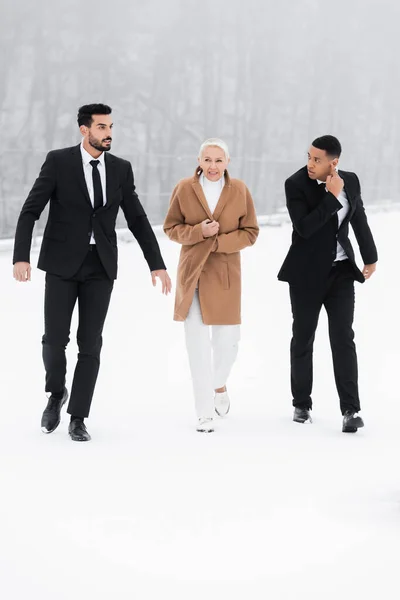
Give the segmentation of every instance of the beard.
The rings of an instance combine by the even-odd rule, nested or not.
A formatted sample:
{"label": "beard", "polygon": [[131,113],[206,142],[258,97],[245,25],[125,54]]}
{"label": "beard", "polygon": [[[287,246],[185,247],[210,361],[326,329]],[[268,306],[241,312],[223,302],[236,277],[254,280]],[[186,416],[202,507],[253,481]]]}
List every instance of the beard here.
{"label": "beard", "polygon": [[110,144],[105,144],[106,141],[110,140],[110,142],[113,140],[109,137],[102,140],[99,140],[93,137],[89,131],[89,143],[92,147],[101,152],[106,152],[110,150],[111,148],[111,142]]}

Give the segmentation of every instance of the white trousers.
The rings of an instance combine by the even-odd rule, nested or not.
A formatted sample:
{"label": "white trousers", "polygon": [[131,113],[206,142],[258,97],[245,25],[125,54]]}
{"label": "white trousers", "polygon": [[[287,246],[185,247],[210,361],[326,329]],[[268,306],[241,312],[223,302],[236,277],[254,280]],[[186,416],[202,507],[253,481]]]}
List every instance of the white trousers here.
{"label": "white trousers", "polygon": [[196,290],[188,315],[185,321],[185,335],[194,392],[196,413],[198,417],[214,417],[214,390],[225,386],[229,375],[238,353],[238,343],[240,339],[240,325],[207,325],[203,323],[198,293]]}

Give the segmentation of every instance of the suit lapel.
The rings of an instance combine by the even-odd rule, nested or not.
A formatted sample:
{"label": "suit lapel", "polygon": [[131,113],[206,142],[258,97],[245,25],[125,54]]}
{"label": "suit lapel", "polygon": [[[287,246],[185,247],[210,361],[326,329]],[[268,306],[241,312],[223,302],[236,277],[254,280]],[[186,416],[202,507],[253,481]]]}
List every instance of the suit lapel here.
{"label": "suit lapel", "polygon": [[89,195],[85,179],[83,167],[82,156],[80,148],[80,144],[72,149],[72,156],[74,173],[76,178],[77,178],[78,184],[86,200],[92,208],[92,204]]}
{"label": "suit lapel", "polygon": [[115,192],[118,186],[117,170],[115,157],[106,153],[105,156],[106,182],[106,203],[103,208],[107,207],[114,201],[115,197]]}
{"label": "suit lapel", "polygon": [[352,208],[354,201],[354,192],[352,188],[352,186],[347,177],[343,172],[339,171],[339,176],[343,179],[344,183],[344,190],[345,192],[351,208]]}
{"label": "suit lapel", "polygon": [[343,172],[339,171],[339,174],[342,178],[344,182],[344,191],[346,195],[347,199],[349,203],[349,210],[340,227],[340,229],[349,222],[353,212],[354,200],[354,193],[351,184],[346,176]]}

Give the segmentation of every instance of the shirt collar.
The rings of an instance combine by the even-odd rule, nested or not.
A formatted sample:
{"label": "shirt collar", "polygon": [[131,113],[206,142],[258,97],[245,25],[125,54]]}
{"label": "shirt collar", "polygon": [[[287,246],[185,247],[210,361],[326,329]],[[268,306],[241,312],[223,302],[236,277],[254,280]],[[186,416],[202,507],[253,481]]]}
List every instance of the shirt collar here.
{"label": "shirt collar", "polygon": [[[86,166],[90,164],[90,161],[95,160],[90,154],[86,151],[83,145],[83,142],[81,142],[80,146],[83,164]],[[102,153],[96,160],[98,160],[101,165],[104,166],[104,160],[105,162],[104,153],[103,151]]]}
{"label": "shirt collar", "polygon": [[202,186],[203,187],[207,187],[207,186],[211,188],[214,187],[215,189],[224,187],[225,179],[224,174],[219,180],[215,181],[211,181],[205,177],[203,171],[200,175],[200,182]]}

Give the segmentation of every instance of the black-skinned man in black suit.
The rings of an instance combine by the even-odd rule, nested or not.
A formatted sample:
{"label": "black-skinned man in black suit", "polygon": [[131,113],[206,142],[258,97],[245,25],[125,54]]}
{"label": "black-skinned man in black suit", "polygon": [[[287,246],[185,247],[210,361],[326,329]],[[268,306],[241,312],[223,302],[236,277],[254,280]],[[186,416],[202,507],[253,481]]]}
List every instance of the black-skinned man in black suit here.
{"label": "black-skinned man in black suit", "polygon": [[[341,149],[340,140],[327,134],[313,141],[308,154],[308,164],[290,177],[285,183],[287,206],[293,225],[292,244],[278,275],[279,280],[289,282],[293,319],[293,335],[291,343],[291,383],[294,411],[294,420],[301,423],[311,421],[313,368],[313,345],[320,311],[323,305],[327,312],[335,378],[343,420],[342,432],[355,432],[364,425],[360,412],[357,358],[352,326],[354,315],[354,281],[363,282],[371,277],[376,268],[377,250],[367,220],[362,200],[358,177],[353,173],[337,170]],[[355,262],[354,252],[348,237],[349,223],[353,228],[364,263],[363,271],[359,270]]]}

